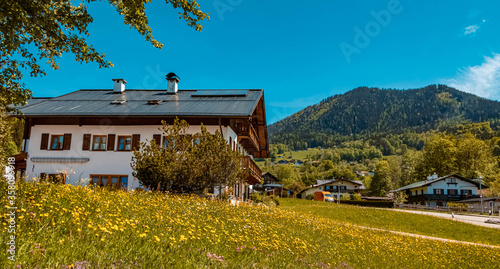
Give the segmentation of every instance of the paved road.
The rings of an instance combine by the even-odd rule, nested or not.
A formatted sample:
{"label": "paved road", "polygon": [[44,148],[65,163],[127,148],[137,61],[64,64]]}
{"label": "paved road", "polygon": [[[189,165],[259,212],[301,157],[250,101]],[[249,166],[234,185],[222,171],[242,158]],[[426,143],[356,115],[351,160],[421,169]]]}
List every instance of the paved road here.
{"label": "paved road", "polygon": [[[464,222],[476,225],[481,226],[492,228],[500,229],[500,225],[498,224],[485,223],[485,222],[489,217],[490,216],[468,215],[461,215],[455,214],[454,220]],[[398,209],[388,209],[403,212],[417,214],[428,215],[443,218],[452,219],[452,217],[450,213],[429,212],[425,211],[406,210]],[[495,215],[494,219],[499,219],[499,217]]]}

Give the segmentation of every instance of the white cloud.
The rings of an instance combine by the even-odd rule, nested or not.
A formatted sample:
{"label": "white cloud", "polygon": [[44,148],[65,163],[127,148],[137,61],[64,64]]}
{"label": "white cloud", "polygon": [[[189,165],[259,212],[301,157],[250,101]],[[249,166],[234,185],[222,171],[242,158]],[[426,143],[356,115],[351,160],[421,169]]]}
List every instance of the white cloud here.
{"label": "white cloud", "polygon": [[480,27],[477,25],[472,25],[470,26],[469,26],[465,28],[465,33],[463,34],[467,35],[475,33]]}
{"label": "white cloud", "polygon": [[479,24],[471,25],[466,27],[465,30],[464,34],[465,36],[473,34],[477,32],[481,26],[482,24],[486,23],[486,20],[484,18]]}
{"label": "white cloud", "polygon": [[470,66],[460,70],[455,78],[444,80],[444,83],[450,86],[466,92],[472,93],[485,98],[500,100],[500,54],[494,53],[492,57],[485,56],[482,65]]}

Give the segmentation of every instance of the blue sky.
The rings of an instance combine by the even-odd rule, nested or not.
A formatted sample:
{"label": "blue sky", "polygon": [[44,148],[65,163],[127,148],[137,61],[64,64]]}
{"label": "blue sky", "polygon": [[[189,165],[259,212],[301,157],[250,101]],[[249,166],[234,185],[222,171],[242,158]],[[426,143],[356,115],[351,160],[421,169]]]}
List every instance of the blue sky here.
{"label": "blue sky", "polygon": [[61,68],[57,70],[46,68],[47,76],[36,78],[26,77],[25,82],[37,97],[56,96],[80,89],[112,89],[112,78],[127,79],[127,88],[166,89],[165,74],[172,71],[181,76],[180,89],[208,89],[261,88],[265,90],[266,109],[268,123],[272,123],[332,95],[343,93],[359,86],[407,89],[442,83],[495,100],[500,99],[500,19],[497,15],[500,5],[497,1],[472,1],[386,0],[380,1],[332,0],[301,1],[199,0],[202,10],[210,13],[211,20],[203,22],[204,28],[201,33],[193,30],[178,18],[177,12],[163,1],[155,0],[146,9],[155,38],[164,44],[164,48],[160,50],[147,43],[141,35],[123,24],[122,19],[108,3],[91,3],[88,9],[95,19],[89,28],[91,35],[88,41],[100,52],[105,54],[116,67],[108,69],[99,69],[96,63],[84,64],[76,63],[72,54],[64,54],[59,61]]}

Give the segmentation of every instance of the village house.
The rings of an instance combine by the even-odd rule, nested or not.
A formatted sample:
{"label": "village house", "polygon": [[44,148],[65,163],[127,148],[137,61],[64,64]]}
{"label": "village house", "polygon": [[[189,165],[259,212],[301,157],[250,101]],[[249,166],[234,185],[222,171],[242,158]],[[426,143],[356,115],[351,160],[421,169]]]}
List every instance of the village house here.
{"label": "village house", "polygon": [[[480,187],[480,183],[476,181],[462,177],[458,175],[450,175],[439,177],[435,174],[422,181],[416,182],[391,191],[393,193],[403,192],[408,196],[407,203],[424,205],[432,207],[441,206],[445,206],[449,202],[455,202],[467,199],[479,198],[478,191]],[[482,185],[483,189],[488,187]]]}
{"label": "village house", "polygon": [[359,179],[359,177],[369,176],[369,171],[362,171],[357,170],[353,171]]}
{"label": "village house", "polygon": [[305,165],[303,164],[305,163],[301,160],[297,160],[294,165],[297,166]]}
{"label": "village house", "polygon": [[101,89],[79,90],[57,97],[51,98],[33,99],[25,106],[20,109],[25,120],[25,126],[22,153],[16,158],[18,167],[27,179],[35,178],[48,179],[54,178],[62,171],[71,171],[64,183],[69,184],[92,184],[120,189],[134,190],[140,186],[138,181],[133,178],[131,164],[134,149],[142,142],[156,140],[157,145],[163,143],[161,128],[162,119],[171,125],[176,117],[190,123],[188,133],[196,133],[201,131],[201,124],[205,125],[210,132],[220,131],[234,151],[239,151],[244,155],[242,165],[250,171],[246,182],[233,186],[233,196],[241,198],[248,197],[251,185],[261,183],[262,173],[252,158],[267,158],[269,154],[267,127],[264,103],[264,93],[262,89],[220,90],[186,90],[178,89],[179,78],[175,77],[168,77],[167,90],[125,89],[126,80],[113,78],[113,89]]}
{"label": "village house", "polygon": [[351,198],[354,193],[360,193],[361,191],[366,189],[363,183],[359,181],[347,179],[342,179],[336,180],[337,179],[329,180],[318,180],[317,184],[310,187],[301,191],[298,195],[299,198],[305,199],[309,195],[313,195],[317,191],[325,191],[330,192],[335,199],[341,198],[345,193],[350,194]]}
{"label": "village house", "polygon": [[294,194],[288,189],[284,188],[284,187],[281,180],[274,175],[269,172],[264,172],[262,175],[262,180],[263,180],[262,184],[255,185],[253,186],[253,190],[266,195],[275,195],[281,197],[285,197]]}
{"label": "village house", "polygon": [[285,165],[290,163],[286,160],[281,160],[277,162],[277,164],[281,165]]}

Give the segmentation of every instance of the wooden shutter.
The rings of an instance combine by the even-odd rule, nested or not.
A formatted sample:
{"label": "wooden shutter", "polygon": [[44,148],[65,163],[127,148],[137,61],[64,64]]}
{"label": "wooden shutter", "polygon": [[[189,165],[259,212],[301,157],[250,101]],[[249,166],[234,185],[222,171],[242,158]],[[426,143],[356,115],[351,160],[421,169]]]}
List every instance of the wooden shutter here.
{"label": "wooden shutter", "polygon": [[107,150],[110,151],[114,151],[115,147],[115,134],[108,134],[107,145]]}
{"label": "wooden shutter", "polygon": [[132,137],[132,150],[137,150],[139,148],[140,142],[140,134],[133,134]]}
{"label": "wooden shutter", "polygon": [[156,145],[161,146],[161,134],[154,134],[153,136],[153,140],[155,140],[156,144]]}
{"label": "wooden shutter", "polygon": [[64,133],[63,144],[63,150],[70,150],[71,142],[71,138],[72,134],[67,134],[69,133],[65,134]]}
{"label": "wooden shutter", "polygon": [[91,138],[91,134],[85,134],[84,133],[83,138],[82,150],[86,151],[90,150]]}
{"label": "wooden shutter", "polygon": [[49,134],[47,133],[42,133],[41,135],[41,139],[40,150],[47,150],[48,148],[49,138]]}

